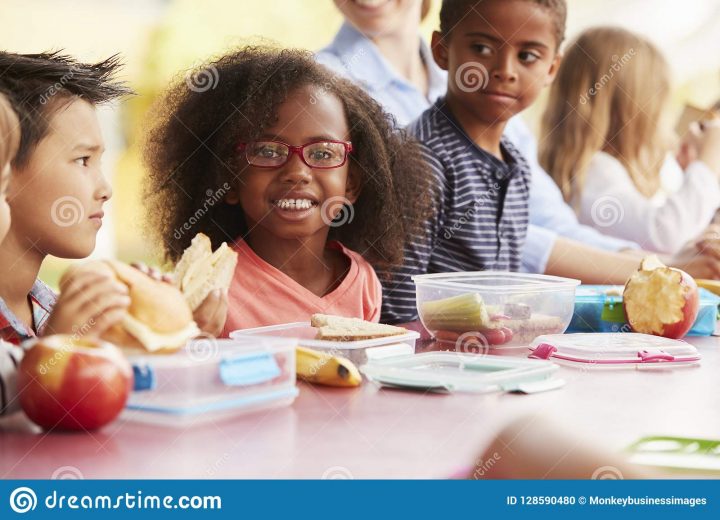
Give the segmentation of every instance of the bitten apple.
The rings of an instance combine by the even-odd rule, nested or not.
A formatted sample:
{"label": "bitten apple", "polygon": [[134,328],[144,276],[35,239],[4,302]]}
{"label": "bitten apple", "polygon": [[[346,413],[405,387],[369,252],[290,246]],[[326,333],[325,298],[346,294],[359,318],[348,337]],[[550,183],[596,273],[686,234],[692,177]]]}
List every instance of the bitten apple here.
{"label": "bitten apple", "polygon": [[699,292],[695,280],[684,271],[664,265],[655,255],[643,259],[639,270],[633,274],[626,284],[623,294],[623,301],[625,316],[633,331],[676,339],[684,336],[692,327],[697,317],[699,309]]}
{"label": "bitten apple", "polygon": [[45,429],[90,430],[99,428],[116,418],[125,405],[132,387],[133,376],[130,364],[118,348],[107,342],[76,338],[68,335],[56,335],[35,339],[27,348],[19,368],[18,387],[21,406],[31,420]]}

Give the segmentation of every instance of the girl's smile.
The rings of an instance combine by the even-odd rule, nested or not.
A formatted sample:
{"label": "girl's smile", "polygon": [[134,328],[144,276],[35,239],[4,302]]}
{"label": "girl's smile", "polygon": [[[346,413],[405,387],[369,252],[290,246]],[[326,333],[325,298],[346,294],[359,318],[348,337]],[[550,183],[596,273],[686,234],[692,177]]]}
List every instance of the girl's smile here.
{"label": "girl's smile", "polygon": [[292,191],[284,194],[280,197],[271,199],[272,210],[281,218],[293,222],[301,221],[312,216],[320,206],[318,199],[314,194],[306,191]]}
{"label": "girl's smile", "polygon": [[[342,103],[337,96],[314,86],[302,86],[293,91],[278,108],[276,123],[265,129],[259,140],[242,145],[247,166],[242,169],[237,190],[237,199],[247,220],[251,242],[306,239],[317,236],[324,245],[334,215],[323,215],[323,201],[346,198],[350,203],[354,202],[348,154],[351,147],[349,130]],[[290,153],[287,147],[294,148],[297,153]]]}

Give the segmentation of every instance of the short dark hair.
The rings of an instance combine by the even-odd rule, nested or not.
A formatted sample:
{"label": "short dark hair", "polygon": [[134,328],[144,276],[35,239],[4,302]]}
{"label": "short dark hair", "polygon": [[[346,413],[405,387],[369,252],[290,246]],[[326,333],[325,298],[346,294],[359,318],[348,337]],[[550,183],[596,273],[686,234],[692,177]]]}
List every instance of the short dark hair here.
{"label": "short dark hair", "polygon": [[318,64],[309,51],[248,46],[198,67],[171,87],[158,103],[155,123],[149,132],[144,155],[149,171],[145,189],[150,229],[162,243],[166,259],[175,262],[197,232],[209,235],[214,247],[247,235],[248,228],[241,206],[228,204],[213,195],[243,181],[242,171],[248,166],[237,150],[238,142],[254,140],[277,121],[278,107],[300,87],[313,86],[337,97],[343,104],[353,145],[349,174],[359,180],[361,194],[353,205],[354,217],[341,226],[331,228],[329,237],[359,253],[374,266],[391,267],[402,264],[404,242],[423,230],[422,225],[433,209],[432,174],[423,158],[419,144],[400,129],[382,107],[359,86]]}
{"label": "short dark hair", "polygon": [[[474,10],[486,0],[443,0],[440,12],[440,32],[447,36],[452,30],[470,10]],[[567,7],[566,0],[523,0],[537,4],[551,11],[555,25],[555,37],[559,48],[565,36],[567,12]]]}
{"label": "short dark hair", "polygon": [[22,166],[26,164],[32,150],[46,135],[51,114],[77,97],[94,104],[101,104],[133,93],[124,83],[116,80],[115,75],[122,66],[118,55],[114,55],[103,61],[93,64],[81,63],[60,51],[35,54],[19,54],[0,51],[0,91],[8,97],[20,120],[21,136],[19,149],[13,162],[14,166]]}

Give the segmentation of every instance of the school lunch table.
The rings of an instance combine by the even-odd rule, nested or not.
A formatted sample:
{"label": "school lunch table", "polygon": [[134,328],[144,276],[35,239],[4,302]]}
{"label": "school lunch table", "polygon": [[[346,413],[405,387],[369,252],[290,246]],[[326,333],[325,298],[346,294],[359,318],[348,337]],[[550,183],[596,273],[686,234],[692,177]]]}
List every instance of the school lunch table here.
{"label": "school lunch table", "polygon": [[[178,429],[119,420],[95,433],[46,433],[31,425],[20,413],[0,423],[0,477],[5,478],[138,478],[444,478],[471,464],[498,431],[518,416],[544,417],[582,438],[601,439],[608,450],[620,450],[645,435],[661,435],[716,438],[720,430],[720,337],[689,338],[703,356],[699,367],[661,370],[583,370],[562,366],[560,374],[567,384],[559,390],[530,395],[510,394],[437,394],[380,388],[368,383],[353,389],[326,388],[299,383],[300,394],[292,406]],[[419,342],[417,352],[439,349],[433,341]],[[527,356],[528,351],[520,348],[510,355]],[[572,457],[573,446],[568,446],[568,457]]]}

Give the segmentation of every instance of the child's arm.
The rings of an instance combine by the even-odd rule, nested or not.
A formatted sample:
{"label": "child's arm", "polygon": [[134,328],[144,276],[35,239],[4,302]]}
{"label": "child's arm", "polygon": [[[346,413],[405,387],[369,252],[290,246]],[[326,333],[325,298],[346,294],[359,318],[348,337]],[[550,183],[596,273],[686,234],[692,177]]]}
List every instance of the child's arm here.
{"label": "child's arm", "polygon": [[127,287],[105,274],[92,272],[79,274],[71,279],[68,283],[61,287],[61,293],[43,331],[38,331],[44,335],[55,334],[77,334],[79,330],[88,337],[97,338],[110,327],[121,320],[125,315],[130,302]]}
{"label": "child's arm", "polygon": [[[574,278],[581,280],[585,284],[602,284],[623,285],[632,274],[638,269],[641,258],[652,253],[640,250],[615,253],[602,250],[560,237],[555,242],[546,267],[545,274]],[[682,269],[697,278],[720,279],[720,250],[707,251],[700,249],[695,244],[691,244],[677,255],[663,258],[669,265]]]}
{"label": "child's arm", "polygon": [[21,347],[0,340],[0,416],[11,413],[19,409],[19,401],[17,398],[17,373],[20,362],[22,358],[23,352]]}
{"label": "child's arm", "polygon": [[545,270],[545,274],[560,276],[579,279],[585,284],[605,284],[622,285],[638,269],[639,260],[635,255],[610,252],[594,248],[559,236],[555,241]]}

